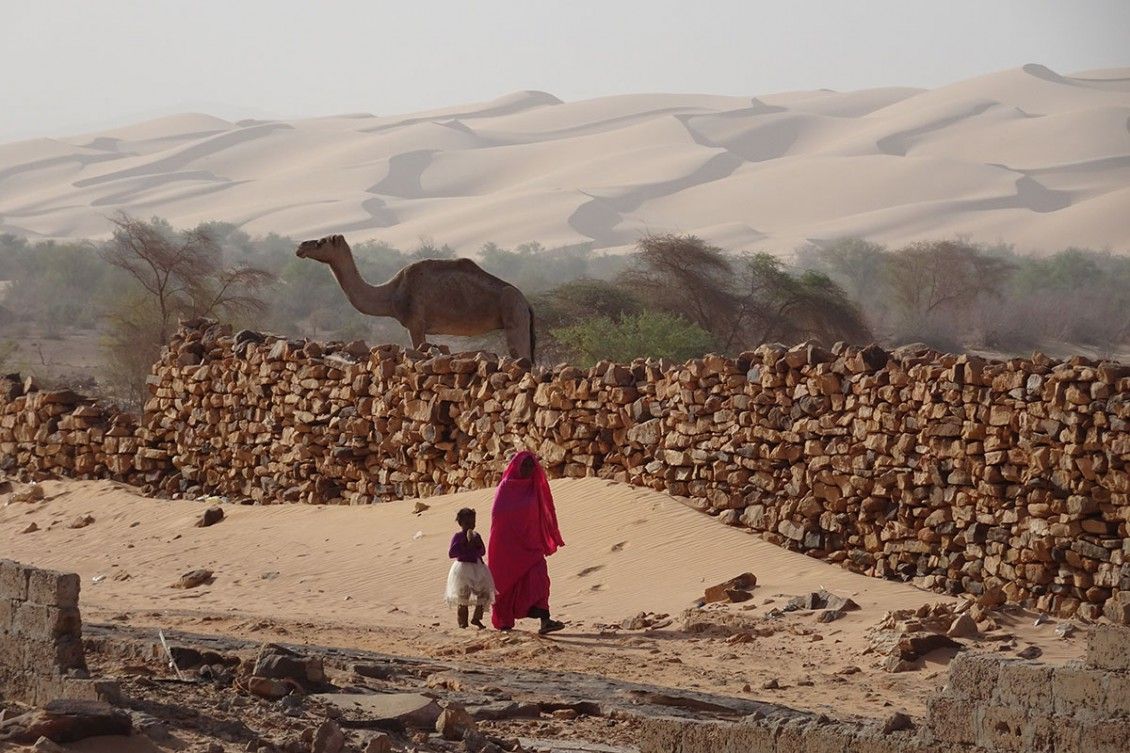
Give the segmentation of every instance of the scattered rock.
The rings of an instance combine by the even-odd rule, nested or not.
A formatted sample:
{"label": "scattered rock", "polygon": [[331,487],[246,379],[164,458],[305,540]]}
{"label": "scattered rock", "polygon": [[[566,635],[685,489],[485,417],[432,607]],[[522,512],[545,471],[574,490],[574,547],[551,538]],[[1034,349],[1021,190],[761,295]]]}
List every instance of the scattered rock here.
{"label": "scattered rock", "polygon": [[309,697],[328,707],[335,707],[342,712],[344,719],[354,719],[376,722],[396,721],[413,728],[427,730],[434,730],[442,710],[435,700],[419,694],[411,693],[382,693],[378,694],[358,693],[321,693]]}
{"label": "scattered rock", "polygon": [[256,696],[270,700],[276,700],[289,694],[293,687],[288,683],[282,680],[257,676],[253,676],[247,679],[247,690]]}
{"label": "scattered rock", "polygon": [[627,618],[620,623],[620,627],[626,630],[634,630],[655,629],[668,626],[672,623],[669,615],[665,613],[658,614],[649,612],[640,612],[634,616]]}
{"label": "scattered rock", "polygon": [[39,530],[38,525],[33,521],[20,532],[25,534],[34,532]]}
{"label": "scattered rock", "polygon": [[195,525],[197,527],[209,527],[223,520],[224,518],[224,512],[222,508],[218,506],[213,506],[206,509]]}
{"label": "scattered rock", "polygon": [[756,586],[757,580],[755,574],[746,572],[727,581],[707,588],[704,595],[704,603],[738,603],[746,601],[752,598],[752,589]]}
{"label": "scattered rock", "polygon": [[177,582],[172,585],[173,588],[189,589],[206,584],[210,584],[213,580],[213,571],[206,569],[196,569],[184,573]]}
{"label": "scattered rock", "polygon": [[254,667],[253,674],[262,677],[293,681],[303,688],[320,684],[326,681],[323,659],[319,657],[305,657],[278,646],[270,646],[270,653],[266,653],[259,658]]}
{"label": "scattered rock", "polygon": [[66,749],[52,741],[46,737],[40,737],[29,749],[35,753],[66,753]]}
{"label": "scattered rock", "polygon": [[1042,656],[1043,652],[1038,646],[1032,645],[1016,653],[1021,658],[1031,660]]}
{"label": "scattered rock", "polygon": [[384,733],[378,733],[370,739],[364,750],[364,753],[392,753],[393,750],[391,737]]}
{"label": "scattered rock", "polygon": [[76,517],[68,524],[68,528],[75,529],[85,528],[95,522],[95,518],[91,515],[85,514]]}
{"label": "scattered rock", "polygon": [[12,503],[32,503],[40,501],[45,498],[45,491],[41,485],[33,483],[12,494],[9,501]]}
{"label": "scattered rock", "polygon": [[71,700],[52,700],[42,708],[8,721],[6,726],[12,730],[7,739],[11,743],[30,744],[43,737],[57,743],[68,743],[95,736],[114,735],[129,735],[132,729],[132,720],[127,714],[101,701]]}
{"label": "scattered rock", "polygon": [[443,710],[437,719],[435,729],[445,740],[458,741],[463,740],[467,732],[477,731],[476,722],[462,705],[455,703],[450,703]]}
{"label": "scattered rock", "polygon": [[313,736],[311,747],[311,753],[340,753],[345,743],[344,735],[339,724],[332,719],[327,719],[318,727]]}
{"label": "scattered rock", "polygon": [[413,509],[413,513],[418,515],[430,509],[430,505],[427,504],[421,501],[416,501]]}
{"label": "scattered rock", "polygon": [[912,729],[915,726],[909,716],[899,711],[895,711],[884,720],[882,729],[885,735],[897,731]]}
{"label": "scattered rock", "polygon": [[779,689],[780,687],[779,681],[777,678],[773,678],[766,681],[761,684],[761,688],[766,690]]}
{"label": "scattered rock", "polygon": [[979,636],[979,630],[977,624],[970,615],[964,613],[955,618],[947,631],[946,636],[953,638],[974,638]]}
{"label": "scattered rock", "polygon": [[1071,637],[1076,631],[1076,627],[1072,623],[1064,622],[1057,625],[1054,632],[1059,638],[1064,639]]}

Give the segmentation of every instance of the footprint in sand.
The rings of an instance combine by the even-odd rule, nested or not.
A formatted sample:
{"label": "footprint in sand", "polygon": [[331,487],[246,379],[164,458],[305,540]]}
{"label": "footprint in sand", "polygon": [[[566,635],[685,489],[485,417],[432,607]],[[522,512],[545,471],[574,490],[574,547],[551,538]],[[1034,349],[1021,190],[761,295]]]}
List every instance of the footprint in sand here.
{"label": "footprint in sand", "polygon": [[613,545],[610,550],[612,552],[621,552],[627,547],[628,543],[627,541],[623,541]]}
{"label": "footprint in sand", "polygon": [[576,574],[579,577],[583,577],[587,576],[604,568],[602,564],[585,568]]}

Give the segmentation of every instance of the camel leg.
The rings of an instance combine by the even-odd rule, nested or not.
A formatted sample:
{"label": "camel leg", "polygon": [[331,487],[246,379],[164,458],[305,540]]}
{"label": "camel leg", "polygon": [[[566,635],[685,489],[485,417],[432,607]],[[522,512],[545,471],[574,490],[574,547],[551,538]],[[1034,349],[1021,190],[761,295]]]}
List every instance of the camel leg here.
{"label": "camel leg", "polygon": [[532,324],[530,310],[526,301],[523,299],[511,302],[503,319],[507,343],[511,357],[533,359],[531,336],[531,328]]}
{"label": "camel leg", "polygon": [[426,337],[423,326],[418,327],[408,327],[408,329],[412,343],[412,347],[417,350],[422,350],[426,343]]}

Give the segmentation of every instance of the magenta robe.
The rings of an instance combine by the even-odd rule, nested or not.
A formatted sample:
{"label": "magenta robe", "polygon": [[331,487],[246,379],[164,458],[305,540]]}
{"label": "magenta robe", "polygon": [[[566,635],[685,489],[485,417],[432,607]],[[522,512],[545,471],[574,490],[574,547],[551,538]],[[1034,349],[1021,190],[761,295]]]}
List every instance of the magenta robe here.
{"label": "magenta robe", "polygon": [[494,579],[497,594],[492,609],[492,624],[499,629],[513,627],[516,620],[527,617],[531,608],[549,609],[550,582],[545,558],[564,545],[558,526],[555,508],[545,472],[535,459],[535,468],[530,478],[522,479],[516,475],[525,457],[533,457],[532,453],[520,452],[510,462],[497,489],[492,509],[487,563]]}

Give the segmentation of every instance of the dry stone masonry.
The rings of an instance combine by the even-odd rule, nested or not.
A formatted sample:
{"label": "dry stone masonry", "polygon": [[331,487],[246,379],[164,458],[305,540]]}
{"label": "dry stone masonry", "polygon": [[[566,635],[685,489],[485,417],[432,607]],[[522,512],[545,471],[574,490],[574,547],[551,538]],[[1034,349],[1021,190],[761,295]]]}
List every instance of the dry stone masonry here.
{"label": "dry stone masonry", "polygon": [[911,579],[933,589],[1025,603],[1058,616],[1130,622],[1130,367],[1077,357],[1062,363],[1041,356],[998,363],[926,350],[766,345],[733,359],[711,356],[681,364],[648,361],[540,370],[491,354],[406,351],[398,347],[292,341],[196,320],[175,334],[150,376],[151,395],[140,423],[67,392],[42,392],[13,380],[0,383],[0,460],[27,476],[50,474],[122,479],[167,496],[224,495],[249,502],[366,503],[487,487],[496,482],[511,451],[522,446],[540,453],[552,477],[600,477],[669,492],[728,525],[752,529],[774,543],[874,576]]}
{"label": "dry stone masonry", "polygon": [[112,684],[90,679],[87,675],[78,602],[80,583],[78,575],[28,567],[10,560],[0,559],[0,698],[34,705],[64,698],[97,700],[113,695]]}

